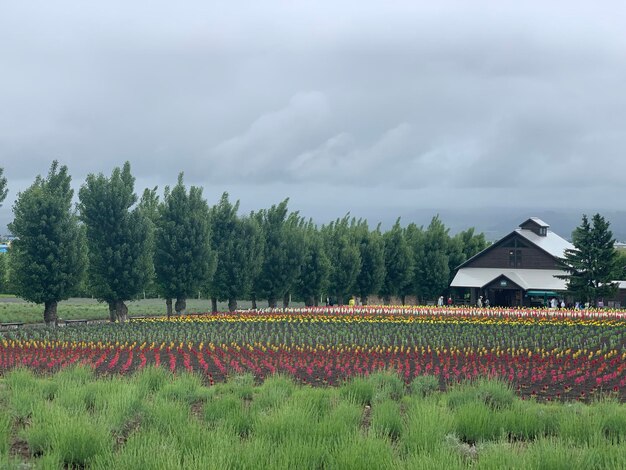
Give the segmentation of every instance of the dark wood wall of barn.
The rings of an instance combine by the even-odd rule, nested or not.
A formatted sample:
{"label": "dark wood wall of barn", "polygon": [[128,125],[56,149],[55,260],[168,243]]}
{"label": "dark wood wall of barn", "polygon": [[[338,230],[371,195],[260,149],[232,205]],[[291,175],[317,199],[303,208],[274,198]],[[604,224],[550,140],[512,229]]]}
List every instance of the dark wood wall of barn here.
{"label": "dark wood wall of barn", "polygon": [[513,233],[503,239],[479,256],[464,266],[470,268],[498,268],[509,269],[513,268],[522,269],[559,269],[556,260],[550,255],[528,242],[520,235]]}

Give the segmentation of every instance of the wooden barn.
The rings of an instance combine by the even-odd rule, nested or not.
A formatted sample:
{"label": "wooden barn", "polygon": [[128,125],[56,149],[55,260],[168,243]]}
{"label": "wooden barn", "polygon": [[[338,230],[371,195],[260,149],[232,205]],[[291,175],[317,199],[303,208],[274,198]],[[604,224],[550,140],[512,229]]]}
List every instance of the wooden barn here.
{"label": "wooden barn", "polygon": [[[469,291],[469,302],[473,305],[477,304],[479,296],[483,296],[483,302],[488,299],[491,306],[546,306],[551,298],[566,299],[566,281],[555,276],[568,274],[560,268],[559,259],[564,257],[565,250],[575,248],[572,244],[550,230],[550,226],[539,218],[531,217],[512,232],[459,266],[458,271],[451,284],[453,288]],[[620,307],[626,305],[626,281],[616,281],[619,285],[618,293],[614,299],[604,299],[603,306],[608,307]]]}
{"label": "wooden barn", "polygon": [[567,286],[565,281],[554,276],[566,274],[559,266],[559,258],[563,258],[565,250],[574,248],[572,244],[552,231],[547,223],[535,217],[531,217],[512,232],[462,264],[452,282],[451,287],[468,289],[470,294],[470,303],[475,306],[480,295],[484,300],[488,299],[491,306],[524,306],[545,305],[546,300],[555,297],[563,297]]}

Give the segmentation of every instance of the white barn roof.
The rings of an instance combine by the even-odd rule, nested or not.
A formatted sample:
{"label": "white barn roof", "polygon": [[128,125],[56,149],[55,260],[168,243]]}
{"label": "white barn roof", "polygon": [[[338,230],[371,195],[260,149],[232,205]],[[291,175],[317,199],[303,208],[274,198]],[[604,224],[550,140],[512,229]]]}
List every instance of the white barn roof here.
{"label": "white barn roof", "polygon": [[534,289],[545,290],[557,290],[561,291],[566,289],[566,281],[553,276],[567,274],[563,271],[559,270],[531,269],[513,269],[491,268],[461,268],[457,273],[452,282],[450,287],[471,287],[482,288],[496,279],[501,276],[505,276],[524,290]]}
{"label": "white barn roof", "polygon": [[549,224],[548,224],[541,219],[537,217],[530,217],[529,221],[530,220],[531,220],[536,224],[541,227],[549,228]]}
{"label": "white barn roof", "polygon": [[554,257],[563,258],[566,249],[575,249],[572,244],[555,233],[549,230],[545,236],[541,236],[530,230],[518,228],[514,231],[541,249],[545,251]]}

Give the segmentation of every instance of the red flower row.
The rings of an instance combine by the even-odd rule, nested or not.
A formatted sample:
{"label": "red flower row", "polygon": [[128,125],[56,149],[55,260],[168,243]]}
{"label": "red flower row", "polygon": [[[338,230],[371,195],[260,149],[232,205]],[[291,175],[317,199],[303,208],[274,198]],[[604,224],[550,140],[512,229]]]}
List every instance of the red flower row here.
{"label": "red flower row", "polygon": [[485,376],[499,377],[511,382],[522,396],[538,396],[548,398],[572,398],[587,397],[599,391],[616,391],[622,399],[626,398],[626,362],[619,356],[609,358],[570,354],[552,355],[540,354],[478,353],[420,352],[414,350],[389,352],[365,351],[359,349],[325,350],[314,350],[279,348],[273,349],[250,347],[217,347],[209,349],[175,348],[57,347],[0,347],[0,372],[21,366],[41,371],[53,371],[75,364],[91,366],[100,374],[125,374],[151,365],[165,367],[174,372],[183,371],[198,372],[207,377],[207,382],[221,381],[234,374],[251,373],[260,380],[275,373],[288,374],[303,383],[318,385],[333,385],[357,375],[367,375],[379,369],[394,369],[408,383],[418,375],[433,375],[439,377],[442,385]]}

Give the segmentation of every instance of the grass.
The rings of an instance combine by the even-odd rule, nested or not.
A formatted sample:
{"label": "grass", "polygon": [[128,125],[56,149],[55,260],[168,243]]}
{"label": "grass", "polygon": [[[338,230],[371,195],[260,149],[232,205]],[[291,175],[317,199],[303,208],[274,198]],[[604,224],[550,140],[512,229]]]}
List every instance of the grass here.
{"label": "grass", "polygon": [[[58,318],[65,320],[79,319],[96,320],[109,320],[108,305],[94,299],[84,298],[72,298],[58,303]],[[2,295],[0,299],[0,323],[20,322],[25,323],[39,323],[43,321],[43,305],[34,304],[12,296]],[[128,302],[129,315],[149,316],[166,315],[165,299],[142,299]],[[207,299],[187,299],[187,313],[203,313],[211,310],[211,302]],[[251,308],[251,302],[241,300],[238,304],[239,308],[246,309]],[[218,311],[224,311],[228,310],[227,302],[218,302]],[[294,303],[295,307],[303,304]],[[259,306],[265,306],[261,302]]]}
{"label": "grass", "polygon": [[445,392],[431,391],[431,383],[406,385],[389,371],[355,379],[336,388],[316,388],[298,385],[284,375],[271,377],[261,384],[255,384],[249,375],[231,377],[231,381],[207,387],[193,374],[172,375],[164,369],[148,368],[132,376],[96,377],[90,369],[74,367],[44,378],[26,370],[15,370],[0,378],[0,468],[38,468],[247,469],[332,468],[361,469],[372,468],[429,469],[626,468],[626,406],[608,398],[591,403],[538,403],[509,396],[509,391],[501,382],[484,380],[458,385]]}

